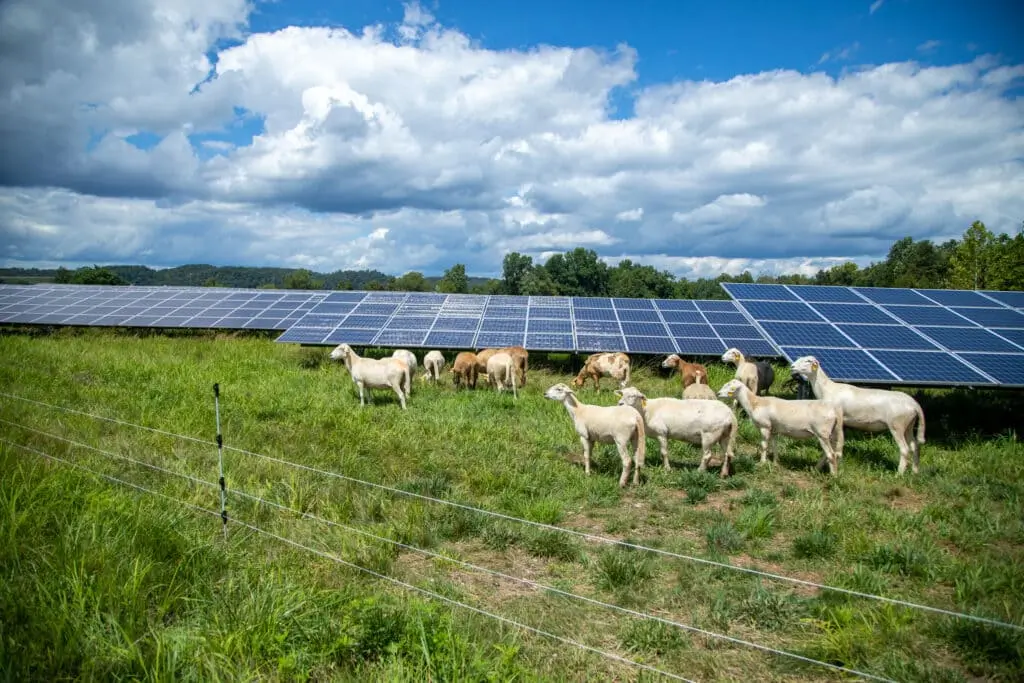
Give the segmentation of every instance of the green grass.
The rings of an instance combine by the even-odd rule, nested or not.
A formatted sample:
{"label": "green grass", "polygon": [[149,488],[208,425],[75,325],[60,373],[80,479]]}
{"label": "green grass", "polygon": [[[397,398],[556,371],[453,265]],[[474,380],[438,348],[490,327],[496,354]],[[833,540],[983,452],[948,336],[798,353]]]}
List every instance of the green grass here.
{"label": "green grass", "polygon": [[[757,465],[758,432],[742,417],[734,476],[698,472],[698,449],[672,441],[672,472],[662,472],[653,438],[641,487],[617,488],[620,463],[612,445],[596,447],[590,478],[582,471],[581,448],[563,408],[541,397],[546,386],[571,377],[569,368],[531,358],[530,379],[519,400],[484,390],[453,392],[448,374],[437,388],[417,382],[405,413],[388,392],[374,392],[374,404],[362,409],[347,373],[321,350],[281,345],[258,335],[161,335],[92,330],[0,336],[0,391],[212,441],[215,435],[212,384],[220,384],[222,429],[226,444],[421,495],[451,499],[535,522],[562,526],[675,552],[1024,624],[1024,449],[1006,429],[1021,406],[1012,395],[939,391],[923,394],[929,429],[919,476],[896,476],[897,451],[890,438],[849,433],[838,479],[816,472],[817,445],[779,438],[780,466]],[[651,679],[629,667],[459,609],[235,525],[224,541],[218,518],[98,478],[18,448],[0,444],[0,680],[486,680],[490,681]],[[1024,675],[1024,641],[1018,633],[770,580],[637,550],[624,549],[365,486],[226,450],[226,485],[307,513],[441,554],[433,558],[228,494],[229,515],[371,570],[583,643],[698,680],[838,680],[838,674],[466,570],[454,558],[687,624],[901,680],[1020,680]],[[0,419],[213,482],[217,481],[217,448],[0,397]],[[0,437],[204,507],[218,509],[219,492],[22,428],[0,422]],[[679,395],[679,382],[650,366],[636,368],[633,382],[650,396]],[[604,392],[580,391],[585,402],[615,403],[609,382]],[[732,370],[712,363],[711,384],[720,387]],[[776,394],[788,374],[779,366]]]}

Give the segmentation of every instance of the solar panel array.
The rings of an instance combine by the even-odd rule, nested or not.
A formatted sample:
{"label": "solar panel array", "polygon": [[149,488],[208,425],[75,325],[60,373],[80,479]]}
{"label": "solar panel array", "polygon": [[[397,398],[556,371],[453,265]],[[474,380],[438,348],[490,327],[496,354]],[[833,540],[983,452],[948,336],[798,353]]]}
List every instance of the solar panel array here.
{"label": "solar panel array", "polygon": [[790,362],[803,355],[815,355],[832,378],[841,380],[905,384],[1024,386],[1024,292],[1012,292],[730,283],[722,283],[724,288]]}
{"label": "solar panel array", "polygon": [[0,323],[285,330],[278,341],[333,345],[341,342],[364,345],[446,348],[477,348],[522,345],[531,350],[595,352],[618,351],[641,354],[719,355],[730,346],[740,348],[746,355],[775,357],[780,354],[730,301],[536,296],[514,296],[391,292],[266,290],[189,287],[131,287],[48,285],[17,286],[0,285]]}

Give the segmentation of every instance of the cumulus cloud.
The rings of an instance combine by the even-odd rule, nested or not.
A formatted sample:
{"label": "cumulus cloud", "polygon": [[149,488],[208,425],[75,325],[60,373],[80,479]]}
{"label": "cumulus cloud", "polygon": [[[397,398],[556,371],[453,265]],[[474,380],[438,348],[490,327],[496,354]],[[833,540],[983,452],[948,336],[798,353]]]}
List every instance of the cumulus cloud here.
{"label": "cumulus cloud", "polygon": [[474,274],[494,274],[510,249],[541,256],[583,245],[612,262],[625,257],[687,275],[751,271],[785,272],[882,257],[897,237],[947,239],[979,218],[995,229],[1013,229],[1024,214],[1024,101],[1011,97],[1024,81],[1024,67],[983,56],[962,64],[930,68],[910,61],[849,69],[839,76],[783,70],[738,75],[725,81],[677,81],[635,89],[632,118],[615,118],[610,99],[624,88],[636,88],[638,55],[626,44],[610,51],[552,46],[499,51],[439,22],[419,4],[408,4],[398,25],[287,28],[251,33],[246,0],[183,0],[170,7],[159,0],[100,0],[70,11],[55,0],[8,0],[0,5],[0,222],[0,260],[10,265],[63,262],[138,262],[161,266],[192,262],[300,266],[325,270],[366,267],[398,273],[412,268],[435,274],[460,261]]}

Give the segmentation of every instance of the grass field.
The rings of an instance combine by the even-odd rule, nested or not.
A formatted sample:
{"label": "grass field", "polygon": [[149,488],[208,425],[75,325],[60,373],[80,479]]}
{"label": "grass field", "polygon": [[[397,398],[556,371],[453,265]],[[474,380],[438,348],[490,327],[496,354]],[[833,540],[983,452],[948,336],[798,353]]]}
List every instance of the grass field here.
{"label": "grass field", "polygon": [[[656,548],[1024,625],[1024,449],[1011,429],[1020,427],[1021,396],[980,392],[930,392],[921,397],[929,423],[920,475],[896,476],[897,452],[891,439],[849,432],[839,478],[817,473],[818,446],[780,439],[780,467],[756,464],[757,433],[742,417],[735,474],[726,480],[696,472],[698,450],[674,441],[671,473],[660,470],[656,440],[650,439],[643,485],[618,490],[619,460],[612,446],[600,446],[589,479],[580,465],[581,448],[564,408],[541,397],[546,386],[572,377],[568,370],[534,361],[521,399],[484,390],[454,392],[447,372],[439,388],[417,382],[406,413],[388,392],[375,392],[373,405],[361,409],[349,375],[321,350],[302,349],[255,336],[164,336],[91,331],[0,335],[0,391],[210,441],[215,435],[212,384],[219,383],[225,444],[427,496]],[[656,680],[658,676],[418,594],[244,527],[231,525],[225,542],[219,518],[107,481],[4,442],[0,447],[0,675],[5,680],[112,680]],[[602,543],[394,493],[228,450],[225,457],[229,515],[332,556],[526,624],[694,680],[838,680],[843,674],[463,568],[459,560],[676,622],[900,681],[1024,680],[1023,632],[790,584],[655,553]],[[216,482],[217,448],[0,396],[1,438],[206,508],[219,509],[219,491],[120,460],[113,453]],[[633,382],[650,396],[679,395],[678,381],[640,367]],[[240,491],[350,527],[333,526],[245,499]],[[358,534],[351,527],[431,551],[427,556]],[[581,391],[585,402],[613,404],[610,380],[604,392]],[[718,388],[732,373],[716,362],[710,382]],[[776,393],[788,375],[779,365]]]}

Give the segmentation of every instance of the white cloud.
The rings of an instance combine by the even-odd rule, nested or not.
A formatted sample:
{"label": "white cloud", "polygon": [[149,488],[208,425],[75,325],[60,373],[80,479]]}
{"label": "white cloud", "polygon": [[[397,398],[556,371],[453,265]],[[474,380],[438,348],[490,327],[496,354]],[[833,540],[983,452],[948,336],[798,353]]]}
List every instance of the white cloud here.
{"label": "white cloud", "polygon": [[[170,9],[158,0],[101,0],[69,13],[55,0],[8,0],[0,6],[0,231],[0,263],[146,262],[156,266],[201,262],[439,272],[460,261],[474,274],[496,274],[506,250],[543,255],[583,245],[611,261],[625,256],[682,274],[798,269],[884,257],[893,239],[904,237],[946,239],[979,218],[995,229],[1013,230],[1024,215],[1024,102],[1011,96],[1024,80],[1024,66],[983,57],[941,68],[903,62],[850,69],[838,77],[784,70],[738,75],[730,79],[663,83],[637,89],[632,118],[612,119],[609,98],[616,89],[635,86],[638,55],[626,45],[610,52],[553,46],[517,51],[492,51],[411,4],[397,26],[289,27],[270,33],[248,33],[245,0],[187,0]],[[137,132],[153,133],[158,143],[140,150],[129,141]]]}
{"label": "white cloud", "polygon": [[886,0],[875,0],[871,4],[869,8],[869,14],[873,14],[879,10],[882,6]]}
{"label": "white cloud", "polygon": [[922,53],[927,53],[931,52],[935,50],[942,45],[942,41],[933,39],[924,42],[917,46],[916,50]]}

